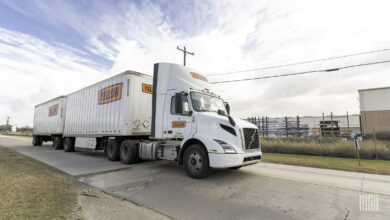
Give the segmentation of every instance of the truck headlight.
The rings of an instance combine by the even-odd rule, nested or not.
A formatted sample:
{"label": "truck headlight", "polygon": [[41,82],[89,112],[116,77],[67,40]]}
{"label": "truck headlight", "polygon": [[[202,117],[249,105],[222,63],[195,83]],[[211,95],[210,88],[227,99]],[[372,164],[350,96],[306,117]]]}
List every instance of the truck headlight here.
{"label": "truck headlight", "polygon": [[237,153],[235,149],[229,144],[223,141],[214,139],[214,141],[215,141],[223,148],[225,153],[228,154],[233,154]]}

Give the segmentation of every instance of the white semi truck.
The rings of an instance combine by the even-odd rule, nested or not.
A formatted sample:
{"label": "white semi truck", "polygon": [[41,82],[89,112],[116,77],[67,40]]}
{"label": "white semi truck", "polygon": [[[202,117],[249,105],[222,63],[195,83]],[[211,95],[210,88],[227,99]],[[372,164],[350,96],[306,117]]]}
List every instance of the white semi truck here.
{"label": "white semi truck", "polygon": [[[41,145],[43,141],[53,140],[53,148],[58,149],[64,148],[66,152],[75,151],[87,151],[104,150],[107,158],[113,161],[120,160],[126,164],[136,163],[140,160],[171,160],[183,165],[187,174],[193,178],[202,178],[208,175],[211,168],[236,168],[261,162],[262,155],[258,127],[244,120],[234,119],[229,115],[230,109],[229,105],[213,92],[210,84],[205,76],[193,69],[176,64],[164,63],[156,63],[154,67],[153,77],[133,71],[127,71],[63,97],[65,103],[61,109],[61,118],[63,122],[51,127],[62,126],[62,134],[49,132],[41,133],[37,132],[40,126],[48,126],[40,121],[57,116],[50,113],[50,109],[57,104],[40,105],[36,106],[34,121],[34,145]],[[39,110],[42,106],[46,107],[46,111]]]}

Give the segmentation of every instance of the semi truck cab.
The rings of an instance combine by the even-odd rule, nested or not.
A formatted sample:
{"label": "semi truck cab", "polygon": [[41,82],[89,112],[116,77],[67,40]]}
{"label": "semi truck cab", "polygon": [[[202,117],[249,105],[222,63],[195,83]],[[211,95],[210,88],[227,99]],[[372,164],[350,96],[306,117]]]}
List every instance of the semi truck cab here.
{"label": "semi truck cab", "polygon": [[[187,67],[175,64],[165,63],[159,63],[154,65],[153,86],[151,139],[157,139],[171,143],[176,140],[180,142],[180,146],[177,150],[177,156],[176,160],[184,165],[188,174],[193,177],[203,176],[202,172],[203,166],[208,166],[212,168],[235,168],[256,163],[260,161],[262,157],[260,145],[260,140],[258,128],[254,125],[246,121],[231,117],[229,104],[223,100],[220,96],[214,93],[206,77],[197,71]],[[188,153],[189,147],[198,148]]]}

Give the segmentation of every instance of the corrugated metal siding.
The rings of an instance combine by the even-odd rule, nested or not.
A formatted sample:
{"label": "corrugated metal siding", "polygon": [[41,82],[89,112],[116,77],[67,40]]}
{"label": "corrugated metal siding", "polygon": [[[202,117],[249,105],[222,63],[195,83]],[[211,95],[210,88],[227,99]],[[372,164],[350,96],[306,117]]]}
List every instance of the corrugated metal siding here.
{"label": "corrugated metal siding", "polygon": [[379,89],[359,90],[360,110],[363,111],[373,111],[390,110],[390,88],[377,88]]}
{"label": "corrugated metal siding", "polygon": [[[34,135],[45,135],[62,134],[64,129],[64,124],[66,108],[66,98],[62,98],[54,99],[50,101],[44,103],[35,107],[34,117],[33,132]],[[49,108],[54,105],[58,104],[57,114],[53,116],[49,116]]]}
{"label": "corrugated metal siding", "polygon": [[[142,93],[142,83],[152,84],[152,79],[144,76],[129,74],[120,74],[116,76],[68,95],[66,119],[65,124],[64,136],[74,136],[78,137],[87,136],[119,136],[136,135],[141,131],[146,135],[150,134],[150,127],[147,129],[141,129],[135,133],[133,129],[133,120],[144,120],[151,117],[151,110],[152,94]],[[99,91],[103,89],[122,82],[121,99],[103,104],[99,104]],[[131,84],[128,89],[128,82]],[[129,97],[127,92],[129,88]]]}
{"label": "corrugated metal siding", "polygon": [[[134,91],[132,94],[133,105],[131,111],[133,111],[131,121],[133,124],[132,129],[133,133],[143,134],[148,133],[149,136],[151,131],[152,101],[152,94],[142,92],[142,88],[142,83],[146,83],[144,79],[140,77],[132,76],[131,85]],[[152,84],[152,80],[147,83],[148,84]],[[141,91],[141,92],[134,92],[136,91]],[[138,125],[138,121],[141,123]]]}
{"label": "corrugated metal siding", "polygon": [[373,134],[374,130],[378,133],[390,133],[390,110],[385,110],[387,111],[371,111],[361,112],[362,120],[362,126],[363,134]]}

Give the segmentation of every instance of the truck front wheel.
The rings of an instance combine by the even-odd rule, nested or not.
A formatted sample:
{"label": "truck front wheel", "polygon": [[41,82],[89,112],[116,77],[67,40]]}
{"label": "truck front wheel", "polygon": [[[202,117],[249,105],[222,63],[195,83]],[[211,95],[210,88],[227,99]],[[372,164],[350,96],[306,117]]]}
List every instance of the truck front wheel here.
{"label": "truck front wheel", "polygon": [[211,170],[209,166],[209,162],[207,154],[202,146],[198,144],[194,144],[187,148],[185,152],[184,153],[184,157],[183,161],[185,170],[188,175],[193,178],[200,179],[205,177],[209,175]]}
{"label": "truck front wheel", "polygon": [[138,151],[137,147],[134,142],[133,142],[129,140],[126,140],[122,142],[120,146],[120,160],[125,164],[132,164],[137,162],[139,157],[138,155]]}
{"label": "truck front wheel", "polygon": [[105,153],[108,160],[112,161],[116,161],[119,160],[119,149],[118,142],[114,140],[109,140],[105,149]]}

